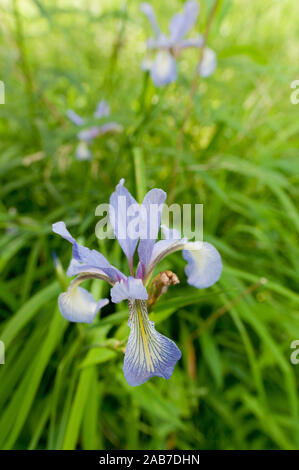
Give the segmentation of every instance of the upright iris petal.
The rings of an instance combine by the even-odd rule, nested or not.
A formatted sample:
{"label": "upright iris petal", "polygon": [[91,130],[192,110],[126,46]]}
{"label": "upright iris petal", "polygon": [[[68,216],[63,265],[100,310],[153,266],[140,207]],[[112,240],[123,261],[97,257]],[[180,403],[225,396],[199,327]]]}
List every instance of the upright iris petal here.
{"label": "upright iris petal", "polygon": [[142,3],[140,6],[141,11],[146,15],[152,27],[154,32],[157,37],[160,35],[160,29],[157,22],[155,14],[152,7],[149,3]]}
{"label": "upright iris petal", "polygon": [[124,186],[124,180],[121,180],[117,186],[115,192],[111,195],[110,200],[111,211],[109,215],[111,224],[115,235],[129,262],[130,266],[132,266],[133,257],[138,241],[138,237],[133,237],[133,235],[128,232],[128,225],[136,218],[136,214],[129,215],[129,208],[133,209],[139,207],[136,201]]}
{"label": "upright iris petal", "polygon": [[134,386],[141,385],[153,376],[157,376],[169,379],[176,363],[181,357],[181,353],[175,343],[156,331],[153,322],[149,320],[147,310],[146,301],[137,301],[129,302],[129,313],[130,315],[128,324],[131,329],[126,349],[123,369],[125,377],[129,385]]}
{"label": "upright iris petal", "polygon": [[187,245],[192,249],[183,251],[183,257],[188,263],[185,269],[189,284],[197,288],[206,288],[211,286],[219,280],[222,270],[222,263],[220,255],[214,246],[206,242],[194,242]]}
{"label": "upright iris petal", "polygon": [[191,0],[185,3],[183,13],[179,13],[174,15],[171,21],[170,26],[171,39],[175,42],[181,41],[184,37],[194,25],[197,19],[198,14],[199,10],[199,6],[197,2]]}
{"label": "upright iris petal", "polygon": [[108,103],[104,100],[101,100],[97,105],[94,115],[94,117],[98,118],[105,117],[109,116],[110,112],[110,107]]}
{"label": "upright iris petal", "polygon": [[140,240],[138,248],[138,253],[141,264],[145,267],[149,263],[152,253],[155,242],[157,238],[160,227],[161,217],[163,207],[166,197],[166,193],[160,189],[153,189],[148,192],[144,198],[142,205],[144,210],[141,214],[143,216],[144,220],[141,219],[140,224],[144,228],[142,232],[142,237]]}
{"label": "upright iris petal", "polygon": [[176,80],[177,72],[177,68],[176,63],[174,58],[167,50],[158,52],[152,65],[150,74],[152,79],[156,86],[161,86],[169,84]]}

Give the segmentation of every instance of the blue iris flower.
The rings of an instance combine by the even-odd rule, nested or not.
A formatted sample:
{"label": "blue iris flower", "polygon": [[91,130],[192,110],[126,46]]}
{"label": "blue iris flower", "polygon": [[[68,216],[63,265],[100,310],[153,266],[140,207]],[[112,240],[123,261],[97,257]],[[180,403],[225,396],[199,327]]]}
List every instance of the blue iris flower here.
{"label": "blue iris flower", "polygon": [[[123,184],[125,180],[121,180],[110,198],[109,218],[116,237],[128,261],[130,276],[126,275],[110,264],[102,254],[78,244],[67,229],[65,223],[61,221],[53,224],[53,231],[71,243],[73,256],[66,274],[71,277],[76,276],[65,293],[60,294],[58,301],[61,314],[69,321],[91,323],[101,308],[108,303],[108,299],[95,300],[89,291],[79,286],[86,279],[103,279],[111,285],[110,293],[112,302],[117,303],[128,300],[130,333],[125,353],[123,372],[129,385],[136,386],[144,383],[154,375],[168,379],[171,375],[175,365],[181,356],[181,352],[173,341],[160,334],[148,317],[147,302],[148,297],[147,286],[157,264],[168,255],[179,250],[183,250],[183,256],[187,263],[185,270],[190,285],[200,289],[209,287],[219,280],[222,269],[221,257],[215,247],[206,242],[191,242],[181,237],[178,231],[161,226],[165,239],[156,241],[160,229],[162,208],[167,195],[162,189],[152,189],[145,196],[142,204],[138,204]],[[138,236],[132,229],[136,216],[139,229]],[[136,249],[139,260],[135,271],[133,260]]]}
{"label": "blue iris flower", "polygon": [[[168,36],[161,32],[152,7],[149,3],[141,3],[141,10],[147,17],[151,25],[154,32],[154,38],[150,38],[147,42],[147,48],[151,51],[157,51],[154,60],[147,58],[143,61],[142,66],[143,70],[149,70],[152,80],[156,86],[161,86],[169,84],[176,80],[177,74],[177,68],[176,59],[184,48],[193,47],[199,48],[203,47],[203,37],[199,35],[197,37],[184,39],[186,35],[194,25],[197,19],[199,8],[197,1],[190,0],[185,3],[183,12],[175,14],[172,18],[169,26],[170,34]],[[202,59],[197,72],[203,77],[207,77],[212,74],[216,66],[216,53],[207,47],[204,47]]]}
{"label": "blue iris flower", "polygon": [[[76,149],[76,158],[79,160],[91,160],[92,156],[90,146],[96,138],[100,136],[109,132],[122,132],[122,127],[118,124],[114,122],[108,122],[104,124],[85,127],[85,120],[74,111],[70,109],[67,111],[67,115],[72,122],[83,129],[77,134],[79,142]],[[96,109],[94,113],[94,118],[99,119],[109,116],[110,112],[110,106],[105,100],[101,100],[97,105]]]}

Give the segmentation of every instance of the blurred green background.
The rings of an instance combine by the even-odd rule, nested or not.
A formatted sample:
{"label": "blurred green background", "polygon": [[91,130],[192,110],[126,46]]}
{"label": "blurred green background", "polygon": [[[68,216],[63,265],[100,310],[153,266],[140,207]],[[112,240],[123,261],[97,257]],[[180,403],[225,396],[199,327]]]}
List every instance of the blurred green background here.
{"label": "blurred green background", "polygon": [[[0,78],[6,85],[6,103],[0,106],[1,237],[0,242],[0,338],[6,346],[6,364],[0,366],[0,449],[294,449],[299,447],[298,394],[299,365],[290,364],[291,342],[299,338],[298,282],[299,278],[298,213],[298,106],[290,104],[290,83],[298,77],[299,4],[294,0],[221,0],[208,36],[208,45],[217,52],[218,66],[211,78],[199,80],[181,149],[176,142],[183,122],[198,53],[187,49],[180,59],[178,81],[165,88],[156,89],[140,69],[151,30],[136,0],[8,0],[1,2]],[[71,246],[51,232],[51,223],[64,219],[71,231],[86,246],[99,249],[115,266],[125,269],[124,258],[116,241],[95,238],[96,206],[107,200],[121,177],[136,197],[145,189],[157,187],[170,191],[176,158],[179,166],[173,201],[180,203],[204,203],[204,239],[213,242],[223,256],[224,272],[218,284],[201,292],[187,285],[181,253],[173,255],[158,267],[175,271],[181,280],[181,285],[170,288],[151,314],[158,330],[175,340],[183,354],[169,382],[156,377],[140,387],[128,387],[122,374],[123,352],[115,340],[125,341],[128,335],[126,304],[110,304],[92,326],[66,323],[57,309],[57,298],[66,279],[62,272],[59,279],[51,256],[54,249],[65,271],[71,256]],[[125,132],[97,139],[93,146],[94,160],[82,162],[75,160],[76,128],[65,115],[69,107],[86,117],[92,115],[97,102],[104,97],[111,105],[113,119],[123,125]],[[171,16],[184,4],[180,1],[162,2],[152,2],[165,31]],[[213,1],[202,0],[199,19],[190,36],[204,29]],[[88,285],[96,297],[109,295],[108,286],[96,280]],[[133,153],[138,148],[145,170],[134,162]]]}

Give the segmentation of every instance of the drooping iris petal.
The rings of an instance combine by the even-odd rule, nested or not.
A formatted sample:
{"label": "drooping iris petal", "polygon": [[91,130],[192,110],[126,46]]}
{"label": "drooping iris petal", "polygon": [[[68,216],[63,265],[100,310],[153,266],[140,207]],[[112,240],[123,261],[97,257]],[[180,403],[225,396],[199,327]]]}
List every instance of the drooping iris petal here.
{"label": "drooping iris petal", "polygon": [[81,141],[90,142],[100,135],[101,131],[99,126],[93,126],[89,128],[83,130],[78,133],[78,137]]}
{"label": "drooping iris petal", "polygon": [[168,50],[174,45],[172,40],[164,34],[162,33],[156,38],[149,38],[147,42],[147,48],[149,49],[153,49]]}
{"label": "drooping iris petal", "polygon": [[145,268],[148,264],[150,260],[155,242],[157,238],[160,227],[161,217],[163,207],[166,197],[166,193],[160,189],[155,188],[149,191],[145,196],[142,205],[144,210],[141,214],[141,225],[143,229],[141,234],[141,238],[139,243],[138,250],[139,258],[142,265]]}
{"label": "drooping iris petal", "polygon": [[54,233],[58,234],[66,240],[73,244],[76,243],[76,240],[72,237],[70,233],[67,229],[65,223],[62,221],[58,221],[60,222],[55,223],[52,225],[52,229]]}
{"label": "drooping iris petal", "polygon": [[170,26],[170,36],[173,42],[175,43],[182,40],[187,33],[194,25],[197,19],[198,14],[199,10],[199,4],[195,1],[191,0],[185,3],[183,13],[179,13],[174,15],[171,21]]}
{"label": "drooping iris petal", "polygon": [[203,51],[203,54],[201,62],[198,68],[198,71],[202,78],[203,77],[207,77],[211,75],[214,71],[217,65],[217,57],[215,52],[211,49],[207,47],[205,47]]}
{"label": "drooping iris petal", "polygon": [[110,107],[108,103],[103,98],[97,105],[94,115],[95,118],[99,118],[108,116],[110,113]]}
{"label": "drooping iris petal", "polygon": [[179,48],[181,49],[191,47],[201,48],[203,44],[203,38],[200,34],[200,36],[193,38],[188,38],[183,40],[179,42]]}
{"label": "drooping iris petal", "polygon": [[211,286],[219,280],[222,270],[222,263],[220,254],[214,246],[206,242],[195,242],[191,243],[188,243],[188,250],[183,250],[183,258],[189,263],[185,268],[185,272],[187,276],[189,284],[197,288],[206,288]]}
{"label": "drooping iris petal", "polygon": [[61,221],[52,225],[53,232],[58,234],[68,241],[73,244],[73,258],[79,263],[83,266],[85,265],[88,269],[93,267],[102,271],[110,278],[112,282],[114,282],[127,278],[122,273],[110,264],[102,254],[95,250],[91,250],[86,247],[79,245],[66,228],[65,223]]}
{"label": "drooping iris petal", "polygon": [[138,242],[138,237],[131,233],[130,234],[128,228],[136,219],[136,215],[133,210],[131,215],[129,209],[140,208],[136,201],[124,186],[124,180],[122,179],[117,186],[115,191],[110,198],[110,211],[109,215],[111,226],[113,227],[114,233],[129,262],[130,265],[132,265],[133,256]]}
{"label": "drooping iris petal", "polygon": [[156,86],[163,86],[171,83],[176,80],[177,72],[177,68],[175,60],[173,56],[166,50],[163,50],[158,52],[152,65],[151,70],[151,76],[152,80]]}
{"label": "drooping iris petal", "polygon": [[160,29],[158,25],[154,11],[152,7],[149,3],[142,3],[140,6],[140,10],[146,15],[151,25],[154,32],[157,37],[160,35]]}
{"label": "drooping iris petal", "polygon": [[79,142],[76,148],[76,156],[77,160],[82,161],[87,160],[91,160],[92,156],[92,154],[90,150],[87,142],[83,141],[82,141],[80,142]]}
{"label": "drooping iris petal", "polygon": [[117,133],[122,131],[123,130],[122,126],[114,122],[108,122],[110,123],[106,123],[101,126],[100,125],[99,132],[100,134],[104,134],[106,133],[113,132]]}
{"label": "drooping iris petal", "polygon": [[70,109],[66,111],[66,113],[69,118],[72,122],[78,126],[82,126],[84,123],[84,119],[81,117],[74,111]]}
{"label": "drooping iris petal", "polygon": [[61,313],[63,317],[72,322],[92,323],[96,315],[100,309],[109,303],[109,299],[102,299],[97,302],[89,292],[85,289],[78,286],[78,282],[74,281],[69,287],[68,291],[59,295],[58,302],[59,308]]}
{"label": "drooping iris petal", "polygon": [[157,264],[168,255],[184,248],[187,242],[187,238],[182,238],[178,230],[174,229],[169,229],[163,225],[161,227],[165,239],[159,241],[154,244],[150,260],[147,265],[145,270],[142,270],[142,266],[140,262],[137,271],[137,277],[142,278],[146,282],[152,273]]}
{"label": "drooping iris petal", "polygon": [[137,386],[142,384],[152,377],[157,376],[169,379],[172,374],[175,364],[181,357],[181,353],[175,343],[156,331],[153,322],[149,320],[145,301],[129,302],[129,309],[130,315],[128,324],[131,329],[126,349],[123,369],[125,378],[130,386]]}
{"label": "drooping iris petal", "polygon": [[147,300],[148,296],[147,290],[140,279],[135,279],[131,276],[126,280],[122,280],[118,282],[110,290],[112,302],[117,303],[127,299],[133,299]]}
{"label": "drooping iris petal", "polygon": [[[110,283],[112,283],[112,282],[115,278],[114,279],[107,275],[103,270],[92,265],[86,265],[88,264],[81,263],[74,258],[72,258],[66,273],[68,277],[72,277],[78,275],[85,275],[83,274],[89,275],[90,278],[98,278],[106,281]],[[125,277],[121,272],[117,272],[119,273],[119,279],[125,279]],[[114,269],[118,271],[116,268]]]}

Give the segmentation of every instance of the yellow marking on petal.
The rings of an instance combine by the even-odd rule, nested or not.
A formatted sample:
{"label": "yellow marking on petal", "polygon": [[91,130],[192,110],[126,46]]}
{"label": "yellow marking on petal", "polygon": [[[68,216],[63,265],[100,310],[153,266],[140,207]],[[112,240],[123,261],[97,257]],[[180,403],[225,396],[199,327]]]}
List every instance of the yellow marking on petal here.
{"label": "yellow marking on petal", "polygon": [[146,334],[144,328],[142,316],[140,309],[140,305],[138,301],[135,303],[137,304],[137,308],[138,316],[141,332],[143,342],[145,349],[146,361],[149,371],[154,371],[154,369],[151,358],[148,345]]}

